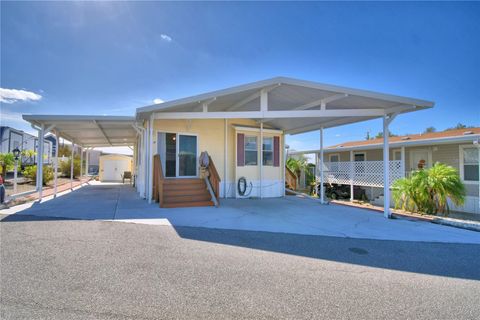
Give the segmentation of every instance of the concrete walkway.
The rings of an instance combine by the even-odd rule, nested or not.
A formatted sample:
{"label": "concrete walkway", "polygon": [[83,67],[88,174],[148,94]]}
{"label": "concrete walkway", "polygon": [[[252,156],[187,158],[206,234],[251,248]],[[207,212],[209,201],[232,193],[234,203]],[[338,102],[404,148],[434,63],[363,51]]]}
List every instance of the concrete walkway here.
{"label": "concrete walkway", "polygon": [[246,200],[222,199],[219,208],[209,207],[164,209],[155,204],[150,205],[144,200],[139,198],[131,186],[125,185],[91,182],[91,184],[52,200],[20,206],[6,210],[0,210],[1,214],[18,214],[36,216],[44,216],[75,219],[111,220],[144,224],[198,227],[283,233],[369,239],[480,244],[480,233],[426,222],[417,222],[397,219],[387,220],[378,212],[337,205],[322,205],[310,200],[294,197],[276,199]]}

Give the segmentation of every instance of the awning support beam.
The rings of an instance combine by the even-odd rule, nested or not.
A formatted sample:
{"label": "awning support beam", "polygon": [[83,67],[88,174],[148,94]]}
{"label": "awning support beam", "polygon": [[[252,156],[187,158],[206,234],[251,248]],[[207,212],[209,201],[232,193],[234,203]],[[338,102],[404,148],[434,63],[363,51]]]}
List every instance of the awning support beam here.
{"label": "awning support beam", "polygon": [[105,138],[110,145],[111,147],[112,145],[112,144],[105,132],[101,125],[95,120],[93,120],[93,122],[98,128],[102,133]]}

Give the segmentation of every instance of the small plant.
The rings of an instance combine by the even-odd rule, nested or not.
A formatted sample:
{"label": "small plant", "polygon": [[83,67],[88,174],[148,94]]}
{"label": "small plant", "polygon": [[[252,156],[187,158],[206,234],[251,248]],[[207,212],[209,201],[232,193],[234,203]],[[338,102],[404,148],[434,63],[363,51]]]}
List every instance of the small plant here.
{"label": "small plant", "polygon": [[414,171],[410,177],[400,179],[394,182],[393,187],[393,197],[396,208],[400,208],[407,211],[424,213],[429,214],[437,214],[441,212],[445,214],[449,214],[448,198],[457,206],[463,204],[465,200],[465,188],[456,169],[450,166],[437,162],[432,168],[422,170]]}
{"label": "small plant", "polygon": [[[30,166],[26,166],[22,173],[24,177],[28,178],[36,182],[37,170],[37,165],[34,165]],[[50,166],[44,166],[43,169],[43,185],[47,185],[49,182],[53,180],[54,176],[53,168]]]}
{"label": "small plant", "polygon": [[0,165],[1,173],[6,176],[6,172],[9,171],[13,170],[14,165],[15,161],[14,155],[11,153],[4,153],[0,154]]}
{"label": "small plant", "polygon": [[[67,176],[69,177],[71,173],[71,159],[66,160],[68,161],[62,161],[60,164],[60,170],[62,174],[62,175]],[[79,176],[80,172],[81,165],[79,157],[75,157],[73,163],[73,176],[74,178],[78,176]]]}

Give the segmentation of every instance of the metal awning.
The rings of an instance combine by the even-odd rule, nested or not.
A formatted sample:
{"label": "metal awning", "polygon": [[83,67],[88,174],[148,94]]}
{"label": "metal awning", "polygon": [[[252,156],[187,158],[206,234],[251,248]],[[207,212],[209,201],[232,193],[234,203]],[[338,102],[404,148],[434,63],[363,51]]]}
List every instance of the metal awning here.
{"label": "metal awning", "polygon": [[129,146],[134,145],[137,133],[134,127],[135,121],[135,117],[121,116],[95,116],[73,115],[23,115],[23,119],[38,127],[44,126],[45,132],[52,131],[58,132],[59,136],[75,143],[83,147],[98,147],[121,146]]}
{"label": "metal awning", "polygon": [[287,133],[294,134],[353,123],[403,113],[410,112],[433,107],[434,103],[429,101],[375,92],[283,77],[274,78],[162,103],[137,109],[137,119],[147,119],[154,114],[155,119],[193,119],[250,118],[266,124],[271,127],[283,130]]}

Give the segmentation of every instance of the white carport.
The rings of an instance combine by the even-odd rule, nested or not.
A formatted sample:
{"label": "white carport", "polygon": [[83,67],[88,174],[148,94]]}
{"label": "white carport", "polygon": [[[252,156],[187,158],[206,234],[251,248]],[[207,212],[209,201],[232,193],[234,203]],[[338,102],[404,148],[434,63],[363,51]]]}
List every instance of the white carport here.
{"label": "white carport", "polygon": [[[123,146],[135,146],[137,139],[137,131],[134,117],[122,116],[95,116],[73,115],[23,115],[23,119],[31,123],[32,127],[38,132],[38,145],[37,178],[38,176],[36,189],[39,193],[39,201],[42,197],[43,173],[43,158],[39,155],[43,155],[44,136],[50,132],[54,133],[56,137],[56,153],[54,165],[57,173],[58,163],[58,145],[60,137],[72,142],[71,167],[70,179],[72,184],[73,178],[73,159],[75,146],[79,147],[81,151],[81,161],[83,161],[83,150],[86,150],[86,158],[87,162],[85,170],[87,174],[88,162],[88,150],[98,147]],[[55,173],[54,178],[54,191],[55,197],[57,192],[57,178]],[[81,165],[81,175],[83,170]]]}
{"label": "white carport", "polygon": [[[389,158],[388,147],[389,125],[398,114],[434,107],[434,102],[410,98],[319,83],[282,77],[277,77],[270,79],[153,105],[137,109],[137,119],[146,121],[147,125],[142,142],[146,156],[145,178],[146,184],[146,195],[148,199],[152,200],[152,184],[153,166],[152,162],[153,150],[153,123],[155,119],[225,119],[225,127],[229,119],[255,119],[259,124],[262,133],[264,123],[274,128],[282,130],[285,134],[297,134],[320,129],[320,168],[323,168],[323,129],[377,118],[381,118],[383,122],[383,129],[385,140],[383,145],[385,192],[385,203],[389,203],[389,171],[388,162]],[[385,205],[385,216],[390,217],[389,205]],[[321,185],[323,190],[323,172],[320,172]],[[322,189],[322,203],[324,193]]]}

